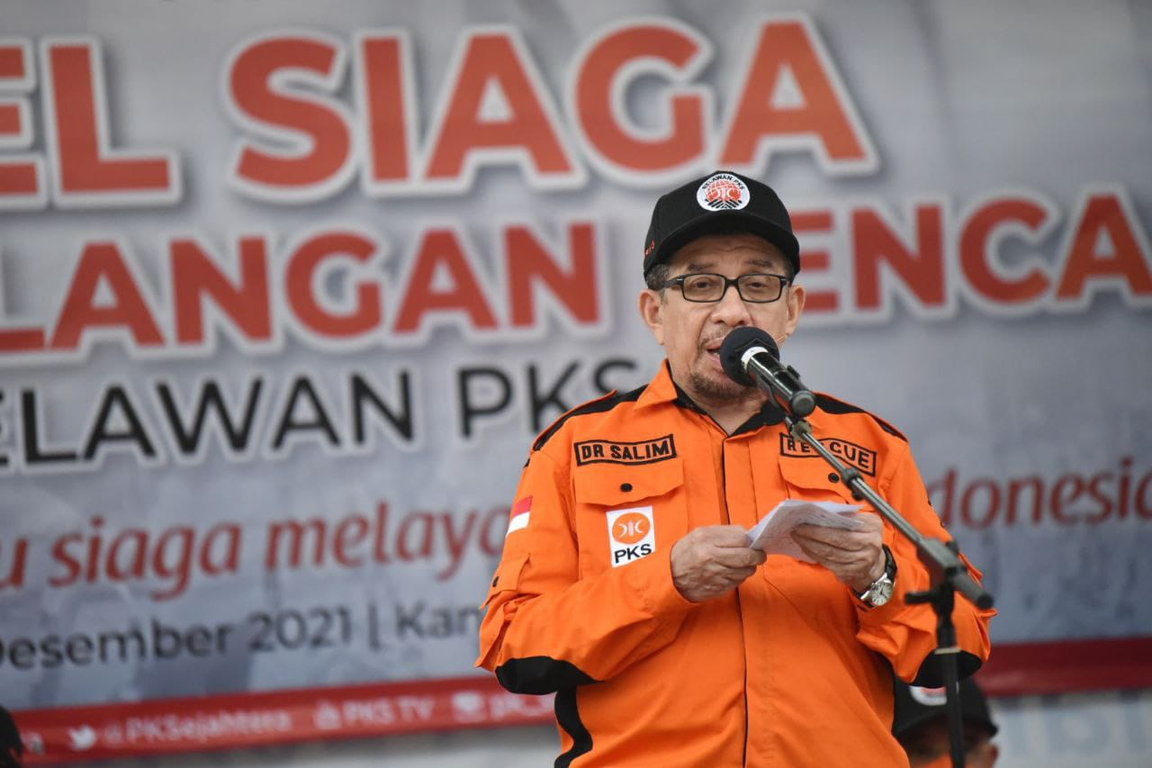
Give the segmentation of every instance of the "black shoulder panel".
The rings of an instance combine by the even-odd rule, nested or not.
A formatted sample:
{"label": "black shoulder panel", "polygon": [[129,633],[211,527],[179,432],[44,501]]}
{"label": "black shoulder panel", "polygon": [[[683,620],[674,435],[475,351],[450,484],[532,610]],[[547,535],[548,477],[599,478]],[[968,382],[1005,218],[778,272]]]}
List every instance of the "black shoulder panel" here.
{"label": "black shoulder panel", "polygon": [[563,689],[596,682],[595,680],[569,662],[561,661],[545,656],[510,659],[494,671],[498,681],[504,688],[513,693],[541,695],[558,691]]}
{"label": "black shoulder panel", "polygon": [[540,434],[533,445],[533,451],[539,451],[546,443],[563,425],[568,419],[577,416],[610,411],[622,402],[633,402],[637,400],[646,388],[646,385],[626,393],[611,392],[598,399],[587,402],[570,410],[561,416]]}
{"label": "black shoulder panel", "polygon": [[886,432],[908,443],[906,436],[886,421],[863,409],[851,404],[831,397],[819,392],[816,396],[817,406],[823,411],[832,414],[840,414],[861,413],[871,417]]}

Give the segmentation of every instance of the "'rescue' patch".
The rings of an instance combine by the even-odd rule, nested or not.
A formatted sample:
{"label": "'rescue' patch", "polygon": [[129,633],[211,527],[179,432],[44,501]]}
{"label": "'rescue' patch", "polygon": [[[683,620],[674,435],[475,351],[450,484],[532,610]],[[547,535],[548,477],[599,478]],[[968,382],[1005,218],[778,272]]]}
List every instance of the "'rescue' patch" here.
{"label": "'rescue' patch", "polygon": [[697,191],[697,202],[703,208],[710,211],[739,210],[748,205],[750,198],[750,191],[746,184],[737,176],[726,173],[717,173],[710,177],[701,184]]}
{"label": "'rescue' patch", "polygon": [[[821,442],[839,459],[866,474],[874,477],[876,473],[877,452],[873,450],[868,449],[846,440],[839,438],[821,438]],[[783,456],[802,458],[819,458],[819,454],[807,444],[796,440],[785,434],[780,434],[780,451]]]}
{"label": "'rescue' patch", "polygon": [[619,567],[652,554],[655,550],[655,539],[653,510],[651,506],[610,511],[607,516],[611,562],[613,567]]}
{"label": "'rescue' patch", "polygon": [[577,466],[596,463],[611,463],[632,465],[649,464],[677,457],[672,433],[661,437],[634,442],[618,442],[603,440],[593,440],[574,443]]}

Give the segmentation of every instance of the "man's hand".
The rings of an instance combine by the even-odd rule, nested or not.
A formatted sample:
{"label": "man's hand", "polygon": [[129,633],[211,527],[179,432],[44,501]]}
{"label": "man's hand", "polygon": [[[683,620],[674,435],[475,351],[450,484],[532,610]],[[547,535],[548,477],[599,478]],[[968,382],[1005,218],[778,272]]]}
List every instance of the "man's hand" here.
{"label": "man's hand", "polygon": [[858,516],[867,527],[857,531],[810,525],[799,525],[792,531],[792,538],[808,556],[829,570],[843,583],[850,587],[858,594],[863,592],[884,573],[885,559],[882,536],[883,524],[879,516],[871,513]]}
{"label": "man's hand", "polygon": [[670,557],[672,574],[675,587],[690,602],[700,602],[723,595],[736,587],[755,572],[756,567],[766,560],[765,552],[748,547],[747,532],[738,525],[700,527],[691,531],[673,546]]}

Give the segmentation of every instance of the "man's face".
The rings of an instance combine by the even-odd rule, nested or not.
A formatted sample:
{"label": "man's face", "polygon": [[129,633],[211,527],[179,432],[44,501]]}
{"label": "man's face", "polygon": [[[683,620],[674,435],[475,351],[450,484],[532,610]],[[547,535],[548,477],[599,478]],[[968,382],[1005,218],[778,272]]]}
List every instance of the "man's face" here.
{"label": "man's face", "polygon": [[[697,402],[703,405],[721,405],[752,398],[761,399],[757,390],[736,384],[723,371],[718,352],[728,333],[740,326],[754,326],[767,332],[781,345],[795,329],[804,305],[804,289],[800,286],[786,287],[780,299],[770,303],[751,303],[741,300],[735,286],[730,286],[720,301],[701,303],[686,300],[677,286],[660,291],[645,290],[640,297],[641,313],[659,343],[664,347],[674,380]],[[747,234],[704,236],[682,247],[670,261],[670,277],[703,272],[720,274],[732,278],[754,273],[786,274],[787,259],[777,248],[760,237]]]}
{"label": "man's face", "polygon": [[[950,741],[947,721],[942,717],[938,717],[912,729],[901,736],[899,740],[906,751],[912,768],[951,768]],[[998,756],[998,747],[990,742],[990,738],[984,729],[965,720],[964,726],[965,760],[966,768],[993,768]]]}

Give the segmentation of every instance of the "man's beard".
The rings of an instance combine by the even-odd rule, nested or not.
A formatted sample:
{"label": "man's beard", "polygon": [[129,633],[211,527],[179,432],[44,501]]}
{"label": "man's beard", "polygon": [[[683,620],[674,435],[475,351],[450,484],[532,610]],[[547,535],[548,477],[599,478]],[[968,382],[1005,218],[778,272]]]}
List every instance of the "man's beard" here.
{"label": "man's beard", "polygon": [[689,376],[691,390],[695,397],[701,400],[703,405],[733,405],[746,401],[761,400],[762,396],[756,388],[740,385],[726,376],[722,378],[708,375],[694,369]]}

